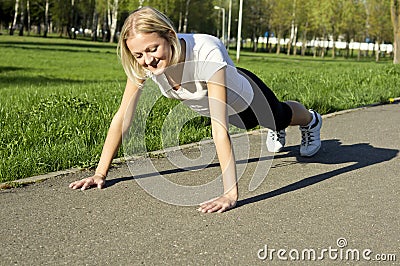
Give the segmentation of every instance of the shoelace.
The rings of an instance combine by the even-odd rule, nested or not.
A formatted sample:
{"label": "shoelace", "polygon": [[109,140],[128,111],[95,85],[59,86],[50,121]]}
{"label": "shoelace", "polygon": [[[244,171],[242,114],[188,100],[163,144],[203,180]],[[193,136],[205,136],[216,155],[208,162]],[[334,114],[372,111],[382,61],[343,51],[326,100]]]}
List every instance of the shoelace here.
{"label": "shoelace", "polygon": [[302,135],[302,139],[301,141],[302,145],[307,145],[311,142],[313,141],[313,137],[314,137],[312,133],[308,128],[306,128],[302,129],[304,128],[301,129]]}
{"label": "shoelace", "polygon": [[278,141],[284,137],[284,134],[281,134],[280,131],[270,131],[270,136],[274,141]]}

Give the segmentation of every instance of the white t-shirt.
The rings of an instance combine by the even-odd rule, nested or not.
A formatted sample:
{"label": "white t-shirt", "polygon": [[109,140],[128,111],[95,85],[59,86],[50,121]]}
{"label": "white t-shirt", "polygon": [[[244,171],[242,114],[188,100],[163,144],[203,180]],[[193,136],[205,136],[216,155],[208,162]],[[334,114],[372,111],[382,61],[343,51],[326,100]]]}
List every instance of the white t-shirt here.
{"label": "white t-shirt", "polygon": [[227,89],[227,93],[228,115],[232,115],[246,109],[253,100],[254,92],[249,82],[245,77],[238,73],[224,46],[220,40],[214,36],[203,34],[178,34],[178,37],[186,42],[186,54],[181,85],[178,90],[173,89],[164,74],[156,75],[151,74],[149,75],[158,86],[165,97],[181,100],[188,106],[195,111],[206,116],[210,116],[209,111],[208,92],[206,84],[217,71],[226,66],[226,76],[225,85]]}

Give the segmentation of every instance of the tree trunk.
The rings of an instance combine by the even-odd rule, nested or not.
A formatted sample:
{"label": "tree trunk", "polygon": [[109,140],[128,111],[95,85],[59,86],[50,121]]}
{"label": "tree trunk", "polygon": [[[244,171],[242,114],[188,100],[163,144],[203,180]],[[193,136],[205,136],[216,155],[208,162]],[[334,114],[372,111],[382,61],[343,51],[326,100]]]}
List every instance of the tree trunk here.
{"label": "tree trunk", "polygon": [[269,45],[270,45],[269,42],[269,35],[267,38],[265,49],[268,54],[270,52]]}
{"label": "tree trunk", "polygon": [[320,41],[318,40],[314,37],[313,40],[314,40],[313,53],[313,58],[316,58],[317,54],[317,50],[318,46],[317,45],[317,41]]}
{"label": "tree trunk", "polygon": [[255,32],[253,32],[253,52],[257,52],[258,48],[258,38],[256,36]]}
{"label": "tree trunk", "polygon": [[345,57],[346,59],[349,58],[350,54],[350,42],[351,40],[349,34],[346,34],[346,50]]}
{"label": "tree trunk", "polygon": [[76,36],[75,31],[76,31],[74,23],[75,21],[75,0],[71,0],[71,11],[68,24],[68,32],[69,38],[73,38],[76,39]]}
{"label": "tree trunk", "polygon": [[289,41],[287,45],[287,49],[286,53],[289,57],[290,53],[292,46],[292,41],[290,38]]}
{"label": "tree trunk", "polygon": [[289,41],[287,47],[287,54],[289,57],[290,53],[295,36],[295,28],[294,21],[292,21],[291,28],[290,36]]}
{"label": "tree trunk", "polygon": [[102,26],[101,22],[98,22],[101,20],[98,20],[97,24],[96,35],[97,39],[100,35],[101,37],[102,32],[102,28],[101,24]]}
{"label": "tree trunk", "polygon": [[118,13],[118,0],[114,0],[112,6],[111,13],[111,17],[110,34],[110,43],[114,42],[117,25]]}
{"label": "tree trunk", "polygon": [[31,24],[30,9],[30,0],[27,0],[27,25],[28,37],[30,34]]}
{"label": "tree trunk", "polygon": [[106,11],[105,15],[104,13],[104,18],[102,30],[102,41],[105,42],[108,40],[109,32],[109,26],[108,15],[108,11]]}
{"label": "tree trunk", "polygon": [[321,58],[324,58],[325,56],[326,51],[325,42],[327,39],[325,34],[324,33],[323,42],[322,40],[322,45]]}
{"label": "tree trunk", "polygon": [[307,37],[308,29],[307,31],[308,26],[308,22],[307,20],[305,27],[307,29],[303,30],[302,40],[301,55],[301,56],[305,56],[306,48],[307,41]]}
{"label": "tree trunk", "polygon": [[301,56],[305,56],[306,50],[307,41],[304,37],[302,41],[301,52]]}
{"label": "tree trunk", "polygon": [[92,41],[97,41],[98,31],[97,33],[98,23],[98,14],[94,8],[93,14],[92,29]]}
{"label": "tree trunk", "polygon": [[179,21],[178,28],[178,32],[181,32],[182,28],[182,13],[180,10],[179,15]]}
{"label": "tree trunk", "polygon": [[400,64],[400,31],[399,31],[395,34],[394,41],[394,59],[393,63],[396,64]]}
{"label": "tree trunk", "polygon": [[277,41],[276,48],[276,54],[278,55],[280,54],[281,46],[281,42],[280,40],[282,35],[280,27],[279,27],[277,31],[276,37]]}
{"label": "tree trunk", "polygon": [[287,54],[289,57],[293,44],[296,45],[295,43],[296,33],[295,31],[297,31],[296,18],[296,0],[293,0],[292,18],[291,24],[291,28],[289,42],[287,48]]}
{"label": "tree trunk", "polygon": [[278,55],[280,54],[281,46],[280,41],[281,35],[279,32],[277,35],[277,41],[276,50],[276,54]]}
{"label": "tree trunk", "polygon": [[380,43],[377,39],[375,46],[376,47],[377,47],[376,51],[375,60],[377,62],[379,62],[380,58],[380,54],[381,52],[380,47]]}
{"label": "tree trunk", "polygon": [[185,16],[184,17],[183,33],[186,33],[187,32],[187,28],[188,20],[189,10],[190,0],[186,0]]}
{"label": "tree trunk", "polygon": [[391,3],[391,16],[393,25],[394,33],[394,58],[393,63],[395,64],[399,64],[400,62],[400,0],[392,0]]}
{"label": "tree trunk", "polygon": [[14,30],[16,27],[16,25],[18,13],[19,4],[19,0],[16,0],[15,3],[15,10],[14,15],[13,22],[11,26],[9,34],[12,35],[14,34]]}
{"label": "tree trunk", "polygon": [[44,24],[44,36],[42,37],[47,37],[47,34],[49,30],[49,16],[48,18],[49,10],[49,0],[46,0],[45,7],[45,16],[44,21],[45,19]]}
{"label": "tree trunk", "polygon": [[25,20],[24,13],[23,2],[21,2],[21,8],[22,6],[21,10],[20,23],[19,36],[23,36],[24,28],[24,23],[25,25],[24,20]]}
{"label": "tree trunk", "polygon": [[296,25],[295,27],[294,36],[292,44],[293,48],[293,55],[297,55],[297,38],[298,26]]}

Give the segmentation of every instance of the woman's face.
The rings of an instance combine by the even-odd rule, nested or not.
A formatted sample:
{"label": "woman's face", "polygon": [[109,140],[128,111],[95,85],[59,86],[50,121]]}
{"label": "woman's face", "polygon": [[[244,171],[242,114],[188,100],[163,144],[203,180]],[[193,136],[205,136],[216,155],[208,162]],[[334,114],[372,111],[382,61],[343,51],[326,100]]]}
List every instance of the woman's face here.
{"label": "woman's face", "polygon": [[141,66],[150,71],[155,75],[159,75],[163,73],[168,66],[172,56],[172,51],[171,46],[168,41],[157,33],[138,33],[131,37],[126,40],[127,46],[133,56]]}

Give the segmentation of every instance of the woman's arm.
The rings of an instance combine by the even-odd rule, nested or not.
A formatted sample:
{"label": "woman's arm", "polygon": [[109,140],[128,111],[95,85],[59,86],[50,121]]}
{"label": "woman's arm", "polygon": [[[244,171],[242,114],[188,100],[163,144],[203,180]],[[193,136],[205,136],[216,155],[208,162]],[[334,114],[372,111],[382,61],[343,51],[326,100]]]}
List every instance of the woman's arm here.
{"label": "woman's arm", "polygon": [[122,142],[122,135],[129,130],[141,91],[137,84],[128,79],[126,85],[120,106],[117,112],[114,116],[110,125],[99,162],[94,175],[90,177],[80,180],[74,182],[69,185],[70,188],[75,189],[81,188],[83,190],[95,184],[99,188],[104,187],[106,176],[113,159],[117,152]]}
{"label": "woman's arm", "polygon": [[214,74],[213,78],[207,83],[212,129],[212,133],[222,171],[224,191],[224,195],[201,204],[199,210],[203,212],[222,212],[235,206],[238,198],[237,178],[235,158],[228,130],[227,97],[225,82],[225,67]]}

